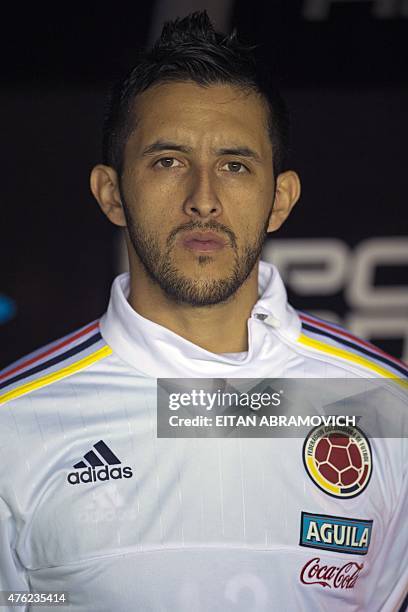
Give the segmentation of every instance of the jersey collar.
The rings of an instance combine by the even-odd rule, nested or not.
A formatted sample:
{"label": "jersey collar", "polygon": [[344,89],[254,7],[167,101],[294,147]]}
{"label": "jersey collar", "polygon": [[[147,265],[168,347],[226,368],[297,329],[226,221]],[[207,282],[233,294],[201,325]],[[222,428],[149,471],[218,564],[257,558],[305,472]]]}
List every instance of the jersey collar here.
{"label": "jersey collar", "polygon": [[283,340],[295,341],[299,336],[301,325],[299,317],[287,301],[286,291],[277,269],[271,264],[261,261],[259,265],[258,285],[260,297],[252,310],[248,323],[248,354],[244,360],[238,361],[228,356],[212,353],[190,342],[170,330],[139,315],[130,305],[127,300],[129,293],[129,274],[125,273],[118,276],[113,282],[109,306],[100,323],[101,332],[104,339],[119,357],[141,373],[155,378],[162,377],[186,378],[191,377],[254,377],[271,376],[271,368],[273,364],[274,376],[280,376],[288,353],[283,348]]}

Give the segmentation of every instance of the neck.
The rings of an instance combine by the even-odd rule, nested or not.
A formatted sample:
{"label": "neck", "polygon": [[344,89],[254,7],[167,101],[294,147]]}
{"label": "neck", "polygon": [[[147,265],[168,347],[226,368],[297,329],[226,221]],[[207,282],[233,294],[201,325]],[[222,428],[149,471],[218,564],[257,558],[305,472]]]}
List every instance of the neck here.
{"label": "neck", "polygon": [[152,281],[141,265],[131,265],[130,276],[130,294],[128,300],[133,309],[142,316],[170,330],[194,344],[214,353],[223,353],[248,351],[248,340],[247,321],[254,305],[258,299],[258,262],[254,267],[249,276],[240,288],[225,302],[211,306],[197,307],[178,303],[164,293],[158,284]]}

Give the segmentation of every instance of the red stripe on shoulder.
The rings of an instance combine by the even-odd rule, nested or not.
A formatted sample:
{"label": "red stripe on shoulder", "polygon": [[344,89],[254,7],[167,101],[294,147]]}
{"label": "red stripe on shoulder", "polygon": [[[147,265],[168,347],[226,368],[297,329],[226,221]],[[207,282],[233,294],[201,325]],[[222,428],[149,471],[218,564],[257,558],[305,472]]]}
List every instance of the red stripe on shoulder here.
{"label": "red stripe on shoulder", "polygon": [[303,313],[298,313],[301,320],[303,320],[323,329],[327,330],[349,339],[369,349],[375,353],[384,357],[405,368],[407,367],[407,364],[396,358],[390,355],[376,346],[355,336],[343,329],[323,321],[310,316]]}
{"label": "red stripe on shoulder", "polygon": [[99,327],[99,320],[93,323],[88,325],[79,332],[75,332],[63,341],[58,342],[48,349],[24,361],[13,368],[2,374],[0,374],[0,381],[2,381],[13,375],[26,367],[27,367],[54,353],[60,349],[74,342],[78,339],[96,329]]}

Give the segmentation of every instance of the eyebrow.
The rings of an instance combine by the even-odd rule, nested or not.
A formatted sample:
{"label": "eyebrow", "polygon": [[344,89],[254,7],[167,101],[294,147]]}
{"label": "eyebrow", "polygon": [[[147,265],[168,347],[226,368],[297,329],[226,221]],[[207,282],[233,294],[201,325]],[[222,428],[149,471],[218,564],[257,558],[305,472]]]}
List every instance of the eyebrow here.
{"label": "eyebrow", "polygon": [[253,159],[254,161],[261,162],[261,158],[254,150],[247,147],[234,147],[232,148],[223,148],[218,150],[216,154],[223,155],[231,155],[249,158]]}
{"label": "eyebrow", "polygon": [[144,156],[149,155],[166,150],[171,150],[178,151],[186,153],[192,153],[192,148],[184,145],[180,145],[176,143],[169,141],[158,140],[153,143],[149,145],[143,150],[142,155]]}
{"label": "eyebrow", "polygon": [[[186,145],[182,145],[171,141],[158,140],[146,146],[142,152],[143,157],[159,152],[167,150],[178,151],[185,153],[190,153],[194,150]],[[238,146],[236,147],[231,147],[218,149],[216,152],[217,155],[230,155],[244,157],[252,159],[257,162],[261,162],[260,156],[251,148],[244,146]]]}

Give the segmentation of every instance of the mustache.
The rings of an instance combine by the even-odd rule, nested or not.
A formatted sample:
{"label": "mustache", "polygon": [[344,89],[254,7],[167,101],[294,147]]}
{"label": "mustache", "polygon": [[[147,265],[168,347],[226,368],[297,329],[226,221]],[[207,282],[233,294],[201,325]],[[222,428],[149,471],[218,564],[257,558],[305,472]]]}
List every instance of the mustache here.
{"label": "mustache", "polygon": [[196,221],[192,221],[174,228],[170,233],[167,239],[167,246],[171,247],[179,233],[185,231],[203,231],[210,230],[216,233],[225,234],[227,235],[230,243],[233,248],[236,248],[237,244],[236,236],[232,230],[226,226],[213,220],[211,220],[203,225]]}

